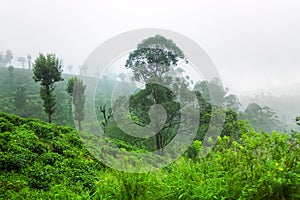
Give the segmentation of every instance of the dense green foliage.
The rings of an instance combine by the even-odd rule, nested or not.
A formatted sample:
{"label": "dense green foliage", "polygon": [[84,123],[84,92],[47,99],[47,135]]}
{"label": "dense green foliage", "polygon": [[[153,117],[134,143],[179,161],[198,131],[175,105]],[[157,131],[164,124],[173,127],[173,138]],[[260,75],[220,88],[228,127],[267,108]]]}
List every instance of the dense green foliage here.
{"label": "dense green foliage", "polygon": [[7,199],[136,199],[298,199],[300,195],[300,133],[294,133],[289,135],[275,132],[271,134],[263,134],[252,131],[244,133],[239,141],[233,141],[227,136],[219,139],[214,151],[204,158],[201,157],[201,141],[195,141],[193,147],[182,157],[178,161],[163,169],[152,173],[132,174],[118,171],[104,167],[92,156],[86,150],[78,137],[77,132],[69,128],[61,127],[31,119],[24,119],[14,116],[1,113],[0,118],[0,199]]}
{"label": "dense green foliage", "polygon": [[[164,83],[173,87],[171,77],[168,77],[167,72],[170,72],[177,65],[180,60],[185,59],[183,52],[178,48],[174,42],[160,35],[155,35],[157,36],[147,38],[137,45],[137,49],[130,53],[125,65],[126,68],[131,69],[134,75],[133,80],[146,83],[146,87],[130,98],[130,112],[131,118],[135,118],[134,122],[140,126],[144,126],[151,123],[149,128],[155,133],[155,141],[156,149],[160,155],[164,155],[163,147],[176,135],[178,127],[180,123],[180,102],[183,98],[176,102],[176,95],[169,89],[161,85]],[[152,108],[152,120],[149,119],[148,112],[152,105],[161,105],[165,110],[165,119],[162,119],[161,107],[154,110]],[[181,84],[182,87],[185,92],[187,91],[187,84]],[[158,84],[149,82],[150,81],[158,81]],[[186,95],[186,99],[188,97],[187,93],[180,95]],[[176,84],[178,90],[180,84]]]}
{"label": "dense green foliage", "polygon": [[[236,95],[232,94],[228,94],[229,89],[222,86],[220,79],[215,78],[210,81],[201,81],[196,83],[194,87],[195,90],[200,92],[200,93],[206,102],[213,105],[221,105],[225,106],[227,110],[231,110],[238,113],[238,119],[243,120],[247,120],[249,124],[255,128],[255,130],[260,132],[263,131],[267,132],[271,132],[275,130],[281,132],[287,132],[288,128],[287,124],[279,119],[277,113],[271,108],[267,106],[261,106],[255,103],[250,103],[243,112],[240,110],[242,105]],[[214,99],[210,98],[214,96]]]}
{"label": "dense green foliage", "polygon": [[72,100],[74,107],[75,105],[74,115],[74,119],[78,121],[78,126],[80,131],[82,130],[81,126],[81,122],[84,118],[85,99],[85,94],[86,85],[84,85],[83,81],[80,79],[76,77],[73,77],[68,80],[67,89],[66,89],[68,93],[72,96]]}
{"label": "dense green foliage", "polygon": [[[169,89],[157,84],[147,84],[145,89],[141,90],[137,94],[130,96],[130,109],[131,117],[137,125],[144,126],[150,124],[149,128],[150,128],[156,133],[153,137],[155,137],[155,145],[153,143],[148,146],[156,146],[156,150],[158,150],[161,155],[164,153],[162,148],[176,135],[179,126],[180,120],[180,104],[176,101],[176,97]],[[158,115],[162,115],[161,108],[157,107],[156,109],[151,106],[156,104],[160,104],[165,110],[166,114],[165,119]],[[148,112],[152,107],[151,113],[152,119],[150,119]]]}
{"label": "dense green foliage", "polygon": [[62,62],[54,55],[56,54],[47,54],[46,56],[42,54],[39,54],[39,56],[35,61],[34,65],[33,66],[33,78],[35,82],[40,82],[41,86],[40,90],[40,94],[43,101],[43,104],[44,110],[48,115],[48,120],[51,124],[52,119],[51,118],[52,114],[55,112],[56,98],[54,92],[55,86],[54,88],[54,83],[64,80],[61,76],[62,72]]}
{"label": "dense green foliage", "polygon": [[168,72],[175,66],[176,66],[180,59],[186,59],[183,53],[176,45],[172,40],[169,40],[164,37],[160,35],[155,35],[157,36],[147,38],[137,45],[137,49],[131,52],[126,62],[125,67],[132,70],[136,81],[145,82],[151,77],[162,78],[164,74]]}
{"label": "dense green foliage", "polygon": [[[8,113],[17,115],[28,118],[34,118],[46,121],[48,120],[46,114],[43,110],[42,101],[39,92],[41,86],[32,79],[33,74],[31,70],[15,68],[13,74],[12,89],[10,86],[10,78],[9,71],[5,68],[0,68],[0,111]],[[59,125],[62,125],[74,127],[74,121],[72,116],[71,103],[72,100],[66,91],[67,80],[71,76],[64,74],[63,77],[66,80],[60,82],[56,84],[55,95],[57,100],[59,100],[56,106],[55,112],[52,117],[52,121]]]}
{"label": "dense green foliage", "polygon": [[[5,68],[0,68],[0,111],[13,114],[16,114],[23,117],[35,118],[47,121],[47,116],[43,111],[42,102],[39,93],[39,84],[34,82],[32,78],[33,75],[31,70],[15,68],[13,74],[12,88],[10,88],[10,72]],[[72,76],[63,74],[64,81],[59,82],[56,84],[55,95],[59,101],[56,105],[55,112],[52,117],[53,122],[59,125],[66,125],[74,127],[74,122],[72,114],[71,105],[72,97],[71,99],[66,91],[67,81]],[[99,86],[96,92],[96,98],[95,102],[98,110],[100,106],[106,105],[110,108],[111,92],[115,84],[118,83],[116,79],[109,76],[103,76],[103,78],[99,80]],[[261,119],[255,119],[262,115],[255,116],[251,115],[244,115],[244,112],[239,112],[239,119],[247,119],[252,126],[258,131],[266,131],[268,132],[274,130],[280,131],[285,130],[284,126],[281,122],[275,121],[276,126],[274,126],[273,120],[263,119],[263,124]],[[204,134],[206,129],[205,121],[209,121],[209,116],[202,114],[210,110],[210,105],[206,99],[201,97],[202,99],[200,104],[201,110],[200,115],[202,124],[200,129]],[[114,134],[114,137],[121,139],[120,132]],[[102,120],[101,112],[97,112],[98,120]],[[98,81],[91,78],[85,78],[85,81]],[[237,104],[233,103],[234,106],[228,108],[233,108],[238,105],[238,101]],[[194,87],[198,90],[200,88]],[[225,101],[229,103],[230,105],[230,101]],[[269,129],[267,131],[263,128]],[[126,85],[126,82],[122,83]],[[116,129],[113,126],[112,129]]]}
{"label": "dense green foliage", "polygon": [[49,124],[32,119],[24,119],[1,113],[0,116],[0,175],[0,199],[12,199],[19,198],[32,199],[41,198],[45,199],[54,198],[73,198],[77,196],[87,197],[93,194],[95,182],[99,179],[102,167],[88,152],[84,147],[76,131],[70,128],[64,127],[59,127],[53,124]]}

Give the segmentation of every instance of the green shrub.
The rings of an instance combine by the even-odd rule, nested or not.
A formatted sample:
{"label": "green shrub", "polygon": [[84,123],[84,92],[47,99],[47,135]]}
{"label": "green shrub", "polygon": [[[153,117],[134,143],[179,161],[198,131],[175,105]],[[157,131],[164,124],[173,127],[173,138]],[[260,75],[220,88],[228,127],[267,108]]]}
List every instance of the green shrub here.
{"label": "green shrub", "polygon": [[0,118],[0,132],[10,132],[14,130],[14,125],[5,118],[1,117]]}

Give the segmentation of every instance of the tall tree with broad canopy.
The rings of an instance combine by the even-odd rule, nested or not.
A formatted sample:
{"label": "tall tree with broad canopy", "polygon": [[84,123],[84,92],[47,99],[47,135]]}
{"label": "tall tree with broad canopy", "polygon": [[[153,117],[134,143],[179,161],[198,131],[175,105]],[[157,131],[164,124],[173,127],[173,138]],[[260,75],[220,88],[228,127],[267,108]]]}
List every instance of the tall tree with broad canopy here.
{"label": "tall tree with broad canopy", "polygon": [[86,88],[86,86],[81,79],[80,79],[76,77],[73,77],[69,79],[67,85],[67,91],[72,97],[72,101],[75,107],[74,114],[75,120],[79,121],[78,122],[78,126],[80,131],[82,130],[81,123],[85,116],[84,115],[85,97],[84,93]]}
{"label": "tall tree with broad canopy", "polygon": [[[180,102],[184,101],[184,97],[187,97],[188,84],[179,77],[168,77],[167,73],[172,71],[180,61],[187,61],[183,53],[176,45],[173,41],[159,35],[157,35],[142,41],[133,52],[131,52],[126,62],[125,67],[133,71],[134,80],[142,83],[146,83],[145,88],[140,90],[135,94],[130,97],[129,108],[131,115],[134,119],[133,121],[138,125],[145,126],[150,124],[154,125],[153,129],[156,134],[154,137],[157,152],[162,156],[164,153],[163,147],[174,137],[181,121],[180,112]],[[160,83],[164,83],[177,91],[186,92],[184,96],[178,97],[178,94],[174,94],[170,89],[160,84],[157,84],[156,80]],[[160,114],[161,110],[159,106],[156,110],[152,108],[157,105],[162,106],[166,112],[166,118],[162,119]]]}
{"label": "tall tree with broad canopy", "polygon": [[179,60],[184,60],[187,62],[183,53],[176,45],[172,40],[169,40],[162,36],[158,35],[146,39],[139,44],[138,45],[136,50],[130,53],[128,60],[126,62],[125,67],[133,70],[134,75],[134,79],[141,82],[146,83],[149,78],[153,77],[158,78],[162,78],[164,74],[168,72],[177,65]]}
{"label": "tall tree with broad canopy", "polygon": [[40,92],[41,97],[44,102],[43,105],[44,109],[48,116],[48,120],[50,124],[52,122],[51,117],[53,113],[54,115],[55,109],[56,100],[54,92],[55,87],[54,85],[56,82],[63,81],[63,79],[61,75],[62,73],[62,64],[61,60],[56,57],[55,54],[50,54],[44,55],[40,53],[38,57],[35,61],[33,67],[33,74],[34,74],[33,78],[35,82],[40,82],[41,85]]}

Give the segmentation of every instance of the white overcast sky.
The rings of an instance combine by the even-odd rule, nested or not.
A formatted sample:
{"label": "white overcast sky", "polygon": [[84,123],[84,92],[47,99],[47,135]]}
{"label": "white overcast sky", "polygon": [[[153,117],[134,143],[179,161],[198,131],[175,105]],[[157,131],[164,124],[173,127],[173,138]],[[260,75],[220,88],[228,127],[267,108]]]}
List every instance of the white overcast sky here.
{"label": "white overcast sky", "polygon": [[30,54],[35,56],[40,52],[53,52],[63,59],[65,66],[72,64],[76,66],[82,64],[91,52],[104,41],[116,35],[126,31],[142,28],[160,28],[172,30],[185,35],[195,41],[204,49],[214,62],[220,74],[225,85],[229,87],[231,92],[238,93],[257,92],[269,90],[273,93],[299,92],[300,80],[300,1],[284,0],[207,0],[203,1],[199,0],[112,0],[108,1],[92,0],[0,0],[0,50],[3,54],[6,49],[11,49],[16,57]]}

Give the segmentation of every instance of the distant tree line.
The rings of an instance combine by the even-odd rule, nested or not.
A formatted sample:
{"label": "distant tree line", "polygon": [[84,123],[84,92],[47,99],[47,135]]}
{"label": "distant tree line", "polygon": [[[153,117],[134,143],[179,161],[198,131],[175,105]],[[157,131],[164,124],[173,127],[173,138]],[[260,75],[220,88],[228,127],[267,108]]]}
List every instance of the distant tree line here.
{"label": "distant tree line", "polygon": [[[98,100],[99,111],[97,114],[104,128],[106,134],[110,137],[123,140],[127,142],[138,143],[150,150],[157,150],[160,155],[164,154],[163,148],[174,138],[182,122],[181,111],[181,105],[188,105],[192,94],[196,94],[198,104],[199,108],[188,106],[184,109],[189,109],[190,116],[190,120],[195,119],[196,114],[199,119],[199,126],[197,132],[196,140],[203,140],[208,130],[212,117],[212,110],[222,113],[226,113],[225,121],[223,129],[220,134],[222,136],[230,136],[235,139],[241,138],[241,134],[247,123],[253,126],[256,130],[270,132],[274,130],[281,130],[286,127],[278,118],[276,112],[269,107],[257,105],[253,103],[248,105],[245,111],[241,111],[241,104],[237,96],[233,94],[229,94],[229,89],[222,86],[221,81],[217,78],[210,80],[199,81],[195,83],[188,76],[184,76],[184,70],[178,66],[179,62],[189,62],[184,54],[176,45],[172,40],[167,39],[157,34],[156,36],[145,39],[137,46],[137,49],[131,52],[126,60],[125,67],[133,72],[133,79],[138,82],[145,84],[145,87],[138,90],[128,99],[121,98],[109,105],[110,101],[109,96],[116,81],[121,81],[125,89],[129,85],[125,80],[125,75],[121,73],[116,80],[110,80],[108,76],[103,76],[100,81],[104,87],[98,92],[102,94]],[[52,115],[56,112],[57,98],[55,92],[55,84],[63,80],[62,76],[63,68],[62,61],[53,54],[41,54],[32,62],[31,54],[26,57],[18,57],[17,60],[24,69],[27,65],[28,69],[32,69],[33,75],[33,80],[40,83],[40,96],[43,102],[42,106],[48,118],[48,122],[52,122]],[[82,122],[86,116],[84,111],[86,99],[85,94],[86,85],[79,77],[72,77],[67,82],[65,90],[71,97],[74,108],[73,118],[76,120],[80,131],[82,129]],[[127,135],[116,124],[113,110],[118,111],[118,107],[122,106],[125,101],[129,102],[129,111],[128,115],[132,121],[136,126],[145,127],[155,132],[154,136],[147,139],[134,138]],[[13,88],[14,78],[14,68],[11,64],[14,57],[11,51],[7,50],[4,55],[0,54],[0,66],[8,69],[9,82],[10,88]],[[27,91],[26,87],[20,85],[15,92],[15,107],[21,110],[26,106],[27,100]],[[83,64],[80,68],[79,73],[84,77],[87,73],[88,66]],[[74,67],[70,64],[67,68],[71,74]],[[218,105],[225,105],[225,110],[221,107]],[[178,91],[176,94],[172,91]],[[213,93],[214,99],[211,98]],[[170,88],[163,86],[164,84]]]}
{"label": "distant tree line", "polygon": [[[0,67],[8,67],[12,66],[12,62],[14,58],[14,56],[11,50],[8,49],[4,54],[0,53]],[[16,60],[20,65],[23,69],[27,66],[28,69],[31,69],[32,63],[32,58],[30,54],[29,53],[26,57],[20,56],[22,57],[17,57]]]}

